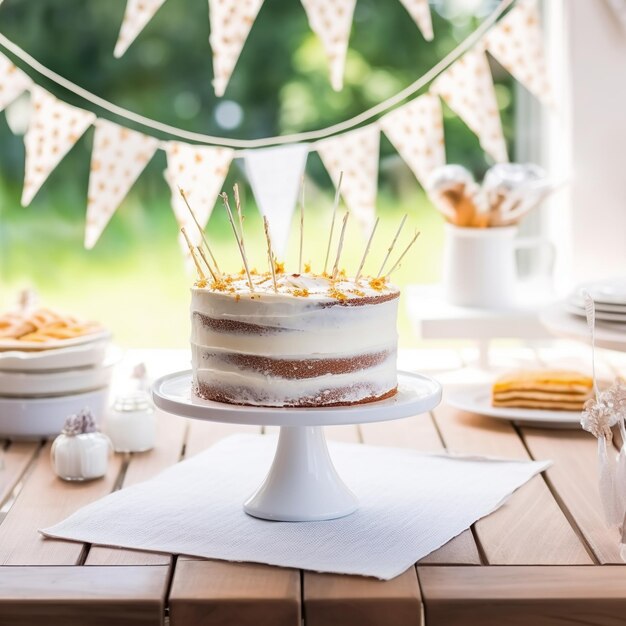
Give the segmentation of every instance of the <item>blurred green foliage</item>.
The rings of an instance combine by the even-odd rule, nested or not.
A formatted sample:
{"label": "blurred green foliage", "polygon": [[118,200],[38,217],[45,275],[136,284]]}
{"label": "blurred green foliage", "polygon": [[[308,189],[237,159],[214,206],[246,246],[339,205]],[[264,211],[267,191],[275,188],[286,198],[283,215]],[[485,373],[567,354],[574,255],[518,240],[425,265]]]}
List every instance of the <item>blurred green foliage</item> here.
{"label": "blurred green foliage", "polygon": [[[472,0],[469,14],[458,8],[464,2],[437,0],[432,14],[436,40],[427,43],[401,4],[394,0],[357,0],[342,92],[336,93],[329,86],[326,60],[321,45],[310,30],[299,0],[266,0],[253,27],[223,99],[214,97],[210,83],[212,75],[207,0],[173,0],[167,1],[121,59],[112,55],[126,0],[5,0],[0,7],[0,30],[46,66],[105,99],[146,116],[188,130],[222,136],[254,138],[321,128],[351,117],[389,97],[419,77],[474,29],[482,15],[494,5],[492,0]],[[138,345],[181,345],[186,337],[186,277],[177,246],[176,225],[169,209],[169,192],[163,177],[166,157],[159,151],[116,213],[93,252],[83,251],[82,241],[92,130],[87,132],[46,182],[29,208],[19,207],[24,155],[22,137],[13,135],[2,118],[0,122],[0,307],[8,306],[18,286],[35,285],[50,302],[99,317],[111,325],[124,343]],[[404,210],[429,236],[415,255],[419,261],[397,273],[399,283],[437,280],[442,223],[387,140],[382,138],[378,204],[383,226],[388,231]],[[446,108],[444,120],[448,161],[463,163],[481,177],[488,164],[475,136]],[[312,152],[307,167],[307,210],[316,215],[311,220],[322,228],[332,199],[332,185],[317,155]],[[495,63],[494,72],[505,133],[511,149],[513,140],[514,101],[511,78]],[[225,257],[237,266],[236,252],[223,211],[215,211],[207,229]],[[66,101],[138,130],[147,130],[101,111],[16,62],[38,83]],[[162,309],[153,312],[160,324],[142,324],[141,303],[150,292],[162,295]],[[235,128],[224,128],[225,103],[242,118]],[[234,162],[225,186],[245,182],[243,172]],[[248,230],[252,249],[262,241],[251,220]],[[254,201],[244,187],[248,215],[255,214]],[[355,256],[363,245],[356,236],[347,254]],[[447,3],[456,6],[456,13],[450,17]]]}

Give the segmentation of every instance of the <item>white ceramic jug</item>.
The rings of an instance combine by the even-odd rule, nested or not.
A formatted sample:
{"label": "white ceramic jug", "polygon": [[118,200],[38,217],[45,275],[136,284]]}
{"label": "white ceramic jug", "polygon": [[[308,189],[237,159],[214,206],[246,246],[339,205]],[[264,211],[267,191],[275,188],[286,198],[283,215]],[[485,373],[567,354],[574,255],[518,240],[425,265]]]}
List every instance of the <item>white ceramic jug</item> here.
{"label": "white ceramic jug", "polygon": [[516,304],[516,293],[519,282],[519,274],[516,252],[521,249],[544,247],[549,250],[543,273],[551,274],[554,260],[554,246],[542,237],[517,238],[517,226],[485,228],[463,228],[445,223],[445,235],[443,269],[443,288],[446,301],[454,305],[478,308],[497,309],[513,308]]}

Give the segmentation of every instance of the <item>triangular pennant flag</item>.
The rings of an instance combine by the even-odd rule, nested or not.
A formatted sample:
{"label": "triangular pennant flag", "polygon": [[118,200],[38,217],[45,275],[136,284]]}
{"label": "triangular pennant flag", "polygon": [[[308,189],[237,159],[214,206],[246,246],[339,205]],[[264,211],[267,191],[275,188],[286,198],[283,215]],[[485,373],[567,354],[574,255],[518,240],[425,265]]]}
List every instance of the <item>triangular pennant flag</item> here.
{"label": "triangular pennant flag", "polygon": [[25,174],[24,185],[21,202],[23,206],[29,205],[35,195],[52,171],[97,117],[92,113],[70,105],[61,101],[40,87],[34,86],[32,90],[32,114],[29,126],[24,138],[26,153]]}
{"label": "triangular pennant flag", "polygon": [[154,154],[160,143],[157,139],[120,126],[106,120],[96,120],[89,181],[85,238],[85,248],[90,249],[94,246],[111,217]]}
{"label": "triangular pennant flag", "polygon": [[[206,226],[219,194],[233,157],[234,151],[228,148],[208,146],[200,146],[171,141],[167,146],[167,167],[166,178],[172,192],[172,208],[179,226],[184,226],[191,241],[196,245],[200,243],[201,238],[187,207],[180,195],[179,188],[183,190],[198,221],[202,227]],[[184,240],[180,238],[184,253],[188,253]]]}
{"label": "triangular pennant flag", "polygon": [[216,96],[221,97],[224,93],[231,76],[252,26],[264,0],[209,0],[210,38],[210,44],[212,49],[214,74],[213,85]]}
{"label": "triangular pennant flag", "polygon": [[166,0],[127,0],[127,3],[123,20],[114,51],[114,56],[118,58],[122,56],[131,44],[152,18]]}
{"label": "triangular pennant flag", "polygon": [[424,188],[426,181],[433,169],[445,164],[445,151],[441,103],[437,96],[430,94],[426,94],[384,116],[380,121],[381,128],[404,160],[413,172]]}
{"label": "triangular pennant flag", "polygon": [[5,56],[0,53],[0,111],[3,110],[32,85],[32,81],[25,73],[20,70]]}
{"label": "triangular pennant flag", "polygon": [[307,15],[310,27],[320,39],[329,60],[330,68],[330,82],[333,89],[338,92],[342,89],[344,69],[354,9],[356,0],[301,0]]}
{"label": "triangular pennant flag", "polygon": [[549,105],[554,105],[554,100],[551,86],[547,73],[539,11],[536,0],[526,0],[519,3],[495,26],[486,34],[484,40],[488,50],[512,75],[540,100]]}
{"label": "triangular pennant flag", "polygon": [[432,22],[428,0],[400,0],[417,25],[425,39],[429,41],[433,39],[433,33]]}
{"label": "triangular pennant flag", "polygon": [[316,144],[316,148],[336,187],[342,170],[344,172],[341,187],[341,193],[347,206],[359,223],[364,233],[368,233],[375,219],[379,153],[379,128],[376,123],[363,128],[321,141]]}
{"label": "triangular pennant flag", "polygon": [[499,114],[496,97],[488,61],[484,50],[477,46],[466,53],[444,72],[432,83],[430,91],[442,97],[444,100],[478,137],[482,148],[498,162],[508,161],[508,157]]}
{"label": "triangular pennant flag", "polygon": [[307,144],[294,144],[285,146],[246,151],[245,156],[246,173],[260,211],[267,218],[274,252],[282,258],[286,252],[292,216],[296,204],[309,149]]}

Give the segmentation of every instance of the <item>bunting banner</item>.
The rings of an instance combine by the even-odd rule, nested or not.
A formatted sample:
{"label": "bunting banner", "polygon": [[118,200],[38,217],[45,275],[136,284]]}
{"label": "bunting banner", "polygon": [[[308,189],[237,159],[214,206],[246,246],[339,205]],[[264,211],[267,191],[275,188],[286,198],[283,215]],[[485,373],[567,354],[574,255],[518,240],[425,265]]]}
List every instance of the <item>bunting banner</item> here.
{"label": "bunting banner", "polygon": [[[185,228],[190,239],[196,246],[200,243],[201,237],[186,205],[179,192],[179,188],[183,190],[198,221],[203,228],[206,226],[220,192],[234,154],[233,149],[209,146],[201,146],[172,141],[166,147],[167,161],[166,179],[170,187],[172,208],[179,226]],[[184,252],[189,254],[183,238],[179,238]]]}
{"label": "bunting banner", "polygon": [[226,88],[252,26],[264,0],[209,0],[209,17],[211,30],[209,39],[212,50],[214,74],[213,85],[216,96],[220,97],[224,95]]}
{"label": "bunting banner", "polygon": [[296,206],[309,150],[307,144],[293,144],[271,148],[246,151],[244,157],[246,174],[256,200],[260,213],[267,218],[273,248],[278,257],[284,257],[287,247],[293,213]]}
{"label": "bunting banner", "polygon": [[338,185],[340,175],[343,170],[341,193],[346,205],[358,222],[364,234],[368,235],[375,220],[378,172],[380,131],[377,123],[341,135],[320,141],[316,144],[316,148],[335,186]]}
{"label": "bunting banner", "polygon": [[434,37],[433,33],[432,22],[428,0],[399,0],[401,2],[416,24],[426,40],[431,41]]}
{"label": "bunting banner", "polygon": [[319,37],[329,62],[330,70],[330,81],[332,88],[336,91],[340,91],[343,86],[343,77],[348,44],[356,0],[301,0],[308,18],[309,24],[314,33]]}
{"label": "bunting banner", "polygon": [[3,110],[16,99],[25,91],[30,88],[32,81],[25,73],[20,70],[4,55],[0,55],[0,111]]}
{"label": "bunting banner", "polygon": [[39,86],[32,86],[31,90],[32,98],[32,114],[29,126],[24,138],[26,152],[24,184],[21,201],[22,206],[28,206],[49,175],[97,117],[94,114],[62,102]]}
{"label": "bunting banner", "polygon": [[487,33],[484,39],[487,49],[510,74],[521,83],[534,95],[545,104],[554,107],[554,98],[546,67],[546,63],[543,43],[543,37],[537,0],[518,0],[516,6],[495,26]]}
{"label": "bunting banner", "polygon": [[157,150],[160,142],[156,139],[107,121],[100,119],[96,121],[89,180],[85,237],[84,246],[88,249],[93,248],[110,219],[128,192]]}
{"label": "bunting banner", "polygon": [[430,94],[425,94],[381,118],[380,123],[382,130],[419,181],[421,185],[425,188],[427,178],[432,170],[445,164],[445,149],[441,103],[437,96]]}
{"label": "bunting banner", "polygon": [[114,55],[117,59],[124,54],[130,45],[153,17],[159,8],[164,4],[165,0],[127,0],[125,12],[114,51]]}
{"label": "bunting banner", "polygon": [[505,142],[491,74],[485,51],[478,45],[467,52],[435,80],[430,87],[430,92],[439,95],[448,105],[467,125],[477,136],[483,149],[497,162],[503,162],[508,160]]}
{"label": "bunting banner", "polygon": [[[30,120],[25,136],[26,158],[22,205],[28,206],[49,175],[91,124],[96,126],[91,162],[84,246],[92,248],[124,198],[158,149],[166,151],[167,165],[165,176],[171,190],[173,211],[179,224],[186,227],[190,238],[197,244],[201,238],[178,188],[183,188],[202,227],[206,226],[234,156],[242,156],[260,212],[267,217],[276,250],[282,256],[288,244],[288,235],[308,151],[317,151],[336,187],[343,170],[341,190],[343,201],[367,235],[375,218],[380,132],[384,132],[423,186],[431,171],[445,162],[441,99],[478,135],[481,146],[497,161],[506,161],[507,155],[486,49],[541,98],[549,95],[536,0],[520,0],[500,21],[484,30],[477,42],[432,81],[430,91],[391,111],[398,94],[374,107],[379,112],[388,112],[377,121],[353,130],[356,119],[341,122],[342,133],[327,137],[334,127],[309,132],[311,143],[300,144],[297,135],[267,138],[263,142],[279,146],[241,151],[210,145],[216,139],[206,136],[207,145],[193,145],[176,141],[163,141],[96,117],[92,112],[64,103],[40,87],[6,57],[0,53],[0,111],[26,91],[31,95]],[[224,90],[244,41],[264,0],[210,0],[213,37],[221,40],[216,45],[217,88]],[[336,88],[340,84],[355,0],[301,0],[320,37],[330,45],[329,32],[333,33],[331,64]],[[157,3],[137,5],[128,0],[127,12],[158,10]],[[69,82],[56,81],[92,103],[95,97]],[[100,100],[101,107],[124,118],[134,119],[131,114]],[[13,53],[29,66],[28,55],[13,43]],[[421,2],[402,1],[414,17]],[[405,96],[412,95],[427,84],[425,77]],[[524,59],[533,58],[525,64],[511,54],[514,47]],[[159,126],[146,119],[141,124],[159,131]],[[375,113],[371,110],[358,118],[373,119]],[[182,128],[170,130],[173,136],[183,136]],[[47,68],[35,67],[41,74],[49,75]],[[250,146],[249,142],[239,140],[237,145]]]}

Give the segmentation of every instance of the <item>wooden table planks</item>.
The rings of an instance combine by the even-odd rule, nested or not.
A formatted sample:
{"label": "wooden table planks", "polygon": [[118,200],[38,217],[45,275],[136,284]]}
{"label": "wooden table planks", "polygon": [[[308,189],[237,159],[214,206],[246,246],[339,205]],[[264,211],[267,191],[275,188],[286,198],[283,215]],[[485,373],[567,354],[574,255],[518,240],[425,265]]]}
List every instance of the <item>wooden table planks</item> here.
{"label": "wooden table planks", "polygon": [[[431,413],[393,422],[325,429],[330,440],[400,447],[428,453],[456,452],[523,459],[552,459],[555,465],[520,489],[500,508],[393,580],[385,582],[362,577],[319,574],[255,564],[222,562],[41,539],[36,530],[59,520],[94,499],[149,478],[178,461],[193,456],[227,435],[246,433],[276,434],[276,429],[198,422],[160,414],[158,443],[154,452],[116,456],[105,479],[81,485],[64,483],[51,474],[48,444],[0,442],[6,468],[0,472],[0,565],[0,624],[38,624],[44,621],[54,624],[161,624],[167,615],[171,626],[216,624],[289,626],[382,625],[530,624],[548,626],[570,622],[607,625],[624,623],[626,611],[626,569],[620,566],[616,531],[607,530],[602,519],[597,490],[595,440],[583,432],[524,428],[443,407]],[[532,351],[524,350],[520,358],[530,363]]]}
{"label": "wooden table planks", "polygon": [[[475,523],[475,532],[487,562],[494,565],[551,564],[589,564],[593,562],[567,518],[552,495],[542,476],[536,476],[514,493],[505,504],[492,514]],[[515,429],[510,423],[460,411],[443,405],[434,411],[435,418],[449,451],[463,453],[515,459],[529,459],[530,455]]]}

